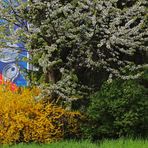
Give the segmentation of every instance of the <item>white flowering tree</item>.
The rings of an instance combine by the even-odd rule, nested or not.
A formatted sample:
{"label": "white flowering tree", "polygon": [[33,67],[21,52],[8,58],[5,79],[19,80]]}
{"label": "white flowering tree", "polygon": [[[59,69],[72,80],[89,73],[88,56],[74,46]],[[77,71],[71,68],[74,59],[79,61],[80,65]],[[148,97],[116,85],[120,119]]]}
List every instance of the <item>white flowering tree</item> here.
{"label": "white flowering tree", "polygon": [[[25,34],[27,40],[26,44],[28,49],[32,54],[33,60],[36,65],[39,66],[41,71],[45,77],[45,81],[47,84],[44,89],[44,95],[53,93],[69,101],[71,101],[80,98],[89,92],[87,91],[94,88],[94,84],[92,83],[88,86],[89,80],[98,72],[105,70],[110,79],[117,77],[124,79],[133,79],[138,77],[141,73],[140,69],[145,65],[144,57],[147,53],[148,29],[147,25],[148,13],[148,0],[29,0],[26,6],[19,7],[19,15],[30,23],[28,34]],[[89,78],[87,73],[90,73]],[[87,82],[84,81],[86,77]]]}

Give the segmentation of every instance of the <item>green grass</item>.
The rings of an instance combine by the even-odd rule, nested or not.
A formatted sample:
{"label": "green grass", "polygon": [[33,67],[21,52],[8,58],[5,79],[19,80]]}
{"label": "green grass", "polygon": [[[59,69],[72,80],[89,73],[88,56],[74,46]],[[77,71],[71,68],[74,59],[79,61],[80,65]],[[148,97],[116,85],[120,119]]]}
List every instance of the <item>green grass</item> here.
{"label": "green grass", "polygon": [[137,140],[127,139],[122,139],[118,140],[106,140],[101,143],[100,142],[100,147],[98,148],[148,148],[148,140],[143,140],[135,139]]}
{"label": "green grass", "polygon": [[99,142],[101,143],[95,144],[94,144],[88,141],[83,141],[79,142],[75,141],[66,141],[57,143],[47,144],[23,144],[23,143],[11,146],[1,146],[4,148],[148,148],[148,140],[142,140],[136,139],[138,140],[126,139],[121,139],[117,140],[106,140]]}
{"label": "green grass", "polygon": [[23,144],[23,143],[11,146],[3,146],[3,148],[98,148],[98,145],[93,144],[88,141],[79,142],[73,141],[65,141],[63,142],[56,143],[46,144],[39,144],[41,145],[37,144]]}

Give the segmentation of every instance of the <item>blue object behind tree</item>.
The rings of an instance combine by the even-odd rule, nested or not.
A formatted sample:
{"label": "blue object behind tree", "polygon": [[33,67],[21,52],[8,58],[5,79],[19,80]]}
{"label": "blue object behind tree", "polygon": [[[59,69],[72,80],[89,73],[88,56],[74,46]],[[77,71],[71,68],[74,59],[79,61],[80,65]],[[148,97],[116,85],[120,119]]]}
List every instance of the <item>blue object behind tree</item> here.
{"label": "blue object behind tree", "polygon": [[[12,44],[8,42],[8,49],[7,47],[1,50],[0,55],[0,73],[2,76],[4,80],[8,80],[14,83],[18,86],[25,86],[27,85],[27,81],[25,77],[26,75],[27,74],[23,71],[27,70],[28,66],[28,63],[25,61],[23,61],[23,58],[27,58],[28,57],[28,53],[26,49],[25,48],[24,43],[18,41],[18,43],[12,45]],[[3,19],[0,19],[0,25],[5,25],[7,22],[9,26],[9,24],[10,23]],[[9,6],[9,0],[3,0],[5,6],[6,8],[8,4]],[[14,25],[14,32],[18,30],[20,28],[17,25]],[[23,21],[21,25],[22,25],[23,28],[23,24],[25,25],[28,23],[25,21]],[[17,5],[18,5],[17,1],[11,1],[14,3]],[[2,40],[1,41],[2,43]]]}

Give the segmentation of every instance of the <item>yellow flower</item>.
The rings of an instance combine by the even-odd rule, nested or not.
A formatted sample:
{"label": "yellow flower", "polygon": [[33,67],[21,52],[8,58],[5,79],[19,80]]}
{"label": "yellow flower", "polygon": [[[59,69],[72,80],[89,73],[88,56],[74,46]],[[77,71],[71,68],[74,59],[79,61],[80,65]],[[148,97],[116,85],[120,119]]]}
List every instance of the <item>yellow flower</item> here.
{"label": "yellow flower", "polygon": [[62,108],[49,103],[44,104],[43,102],[36,102],[34,98],[35,98],[35,96],[39,95],[40,91],[38,88],[19,88],[17,91],[13,92],[9,89],[9,87],[1,85],[0,88],[0,107],[1,105],[0,114],[0,144],[8,144],[22,142],[37,142],[48,143],[59,140],[63,139],[65,134],[65,129],[64,129],[66,126],[66,132],[70,132],[74,134],[77,134],[79,126],[78,127],[79,119],[81,115],[79,112],[69,112]]}

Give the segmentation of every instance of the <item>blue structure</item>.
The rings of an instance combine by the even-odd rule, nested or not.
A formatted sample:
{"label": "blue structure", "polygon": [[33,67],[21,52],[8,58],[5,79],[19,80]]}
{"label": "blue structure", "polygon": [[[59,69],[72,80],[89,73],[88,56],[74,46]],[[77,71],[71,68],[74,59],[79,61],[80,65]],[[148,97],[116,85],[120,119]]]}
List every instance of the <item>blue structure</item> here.
{"label": "blue structure", "polygon": [[[16,44],[10,45],[12,44],[6,42],[9,48],[2,49],[0,52],[0,74],[3,79],[3,80],[7,81],[11,81],[12,83],[17,85],[18,86],[27,86],[27,80],[25,78],[26,73],[24,71],[28,69],[29,66],[27,62],[23,61],[24,56],[25,57],[28,57],[28,53],[24,46],[24,44],[19,42]],[[0,19],[0,25],[3,25],[8,22],[2,19]],[[14,25],[14,33],[18,28],[18,26]],[[8,0],[3,0],[7,7],[8,1]],[[22,22],[25,23],[26,23],[27,22]],[[23,24],[25,25],[27,24]]]}

